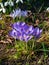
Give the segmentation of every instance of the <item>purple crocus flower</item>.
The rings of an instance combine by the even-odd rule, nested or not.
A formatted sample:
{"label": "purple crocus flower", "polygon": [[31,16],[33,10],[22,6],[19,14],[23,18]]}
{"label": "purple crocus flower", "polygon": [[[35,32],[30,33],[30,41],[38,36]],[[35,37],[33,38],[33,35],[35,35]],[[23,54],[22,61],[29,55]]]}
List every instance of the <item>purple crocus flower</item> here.
{"label": "purple crocus flower", "polygon": [[10,15],[12,18],[18,17],[22,17],[21,16],[25,17],[29,14],[28,13],[26,10],[24,11],[20,9],[15,9],[17,10],[13,10],[12,14],[11,12]]}
{"label": "purple crocus flower", "polygon": [[36,37],[37,38],[39,38],[41,33],[42,33],[42,28],[41,30],[37,27],[36,27],[33,32],[32,35]]}
{"label": "purple crocus flower", "polygon": [[21,9],[15,9],[17,10],[13,10],[12,14],[11,12],[10,15],[12,18],[13,18],[21,16]]}
{"label": "purple crocus flower", "polygon": [[21,11],[21,16],[26,17],[27,17],[28,13],[26,10],[25,11]]}
{"label": "purple crocus flower", "polygon": [[42,32],[42,28],[41,31],[38,27],[34,28],[32,25],[28,25],[24,22],[17,22],[13,24],[12,27],[13,28],[10,32],[9,34],[11,34],[9,35],[16,39],[20,39],[19,40],[28,42],[33,36],[37,38],[39,38]]}

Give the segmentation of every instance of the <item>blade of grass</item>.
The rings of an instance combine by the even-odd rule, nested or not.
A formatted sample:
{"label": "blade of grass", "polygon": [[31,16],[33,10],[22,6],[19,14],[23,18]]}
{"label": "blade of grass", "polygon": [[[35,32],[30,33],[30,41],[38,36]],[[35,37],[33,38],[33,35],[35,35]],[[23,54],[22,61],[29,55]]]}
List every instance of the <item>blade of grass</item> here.
{"label": "blade of grass", "polygon": [[46,49],[43,41],[42,43],[43,50],[44,52],[45,57],[46,55],[46,50],[45,52]]}

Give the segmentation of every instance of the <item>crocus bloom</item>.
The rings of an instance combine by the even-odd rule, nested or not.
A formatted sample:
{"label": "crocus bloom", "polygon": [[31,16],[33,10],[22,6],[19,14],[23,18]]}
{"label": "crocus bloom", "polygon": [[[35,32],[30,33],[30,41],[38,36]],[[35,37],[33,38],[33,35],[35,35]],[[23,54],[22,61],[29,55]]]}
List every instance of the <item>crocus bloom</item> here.
{"label": "crocus bloom", "polygon": [[16,3],[20,2],[23,3],[23,0],[16,0]]}
{"label": "crocus bloom", "polygon": [[21,16],[21,9],[17,9],[14,11],[13,9],[13,13],[12,13],[9,15],[13,18]]}
{"label": "crocus bloom", "polygon": [[6,11],[4,7],[3,3],[0,3],[1,9],[0,7],[0,12],[1,12],[5,13]]}
{"label": "crocus bloom", "polygon": [[20,9],[17,9],[12,11],[14,12],[9,15],[13,18],[17,17],[21,17],[21,16],[25,17],[29,14],[28,13],[27,11],[24,11]]}
{"label": "crocus bloom", "polygon": [[18,22],[13,24],[12,23],[12,27],[13,29],[9,32],[10,36],[11,36],[16,39],[18,39],[22,41],[28,42],[33,36],[37,38],[40,37],[40,36],[42,32],[42,28],[41,31],[38,27],[34,28],[32,25],[28,25],[24,22]]}

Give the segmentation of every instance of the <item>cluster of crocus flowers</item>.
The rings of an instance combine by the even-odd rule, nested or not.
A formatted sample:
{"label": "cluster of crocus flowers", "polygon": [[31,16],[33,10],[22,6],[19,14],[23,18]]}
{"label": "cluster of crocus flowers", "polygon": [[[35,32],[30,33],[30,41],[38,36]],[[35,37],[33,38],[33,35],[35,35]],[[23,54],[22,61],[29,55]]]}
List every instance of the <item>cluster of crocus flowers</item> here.
{"label": "cluster of crocus flowers", "polygon": [[13,10],[12,14],[11,12],[10,15],[12,18],[18,17],[22,17],[21,16],[25,17],[29,14],[28,13],[26,10],[24,11],[20,9],[15,9],[17,10]]}
{"label": "cluster of crocus flowers", "polygon": [[37,28],[39,27],[34,28],[32,25],[28,25],[24,22],[17,22],[13,24],[12,25],[12,29],[9,33],[9,35],[16,39],[18,39],[22,41],[28,42],[33,36],[37,38],[40,37],[41,33],[42,33],[42,29]]}

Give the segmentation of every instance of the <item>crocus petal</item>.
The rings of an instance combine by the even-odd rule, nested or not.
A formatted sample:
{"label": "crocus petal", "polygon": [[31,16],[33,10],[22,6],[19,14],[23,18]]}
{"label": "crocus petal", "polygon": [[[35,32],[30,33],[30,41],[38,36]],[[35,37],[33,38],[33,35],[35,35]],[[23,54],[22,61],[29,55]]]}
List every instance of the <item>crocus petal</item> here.
{"label": "crocus petal", "polygon": [[17,9],[16,11],[15,9],[15,15],[17,16],[21,16],[21,9]]}
{"label": "crocus petal", "polygon": [[37,29],[36,34],[37,35],[38,35],[40,30],[38,29],[40,28],[35,28]]}
{"label": "crocus petal", "polygon": [[41,30],[37,27],[36,27],[33,33],[33,36],[37,37],[36,38],[40,37],[42,30],[40,31]]}
{"label": "crocus petal", "polygon": [[37,30],[36,37],[39,38],[42,32],[43,31],[38,28]]}
{"label": "crocus petal", "polygon": [[24,25],[24,31],[27,32],[29,28],[29,26],[28,25]]}
{"label": "crocus petal", "polygon": [[27,42],[34,36],[26,36],[25,41]]}
{"label": "crocus petal", "polygon": [[16,39],[17,31],[13,29],[13,31],[12,29],[9,33],[9,35]]}
{"label": "crocus petal", "polygon": [[10,17],[14,18],[13,19],[17,16],[15,16],[15,11],[13,15],[13,13],[10,14]]}
{"label": "crocus petal", "polygon": [[18,23],[14,23],[12,26],[14,29],[20,32],[22,32],[23,28],[25,24],[24,22],[16,22]]}
{"label": "crocus petal", "polygon": [[21,32],[19,24],[20,24],[18,21],[16,24],[15,22],[12,26],[14,29],[20,32]]}
{"label": "crocus petal", "polygon": [[26,15],[27,17],[28,13],[27,11],[23,11],[22,10],[21,15],[25,17]]}
{"label": "crocus petal", "polygon": [[40,31],[39,29],[39,33],[37,37],[39,38],[42,32],[42,28]]}

